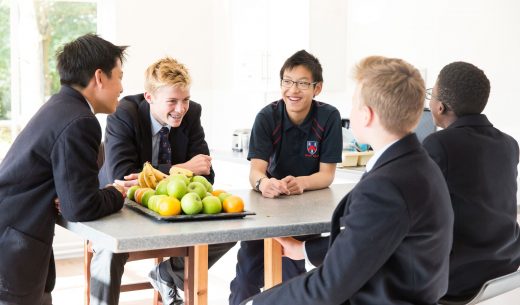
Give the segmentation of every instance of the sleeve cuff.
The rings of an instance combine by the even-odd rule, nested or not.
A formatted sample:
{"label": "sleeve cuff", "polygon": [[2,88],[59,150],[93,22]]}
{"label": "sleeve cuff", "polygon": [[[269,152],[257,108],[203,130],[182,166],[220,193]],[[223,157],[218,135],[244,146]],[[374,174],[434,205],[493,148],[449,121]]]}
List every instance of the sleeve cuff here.
{"label": "sleeve cuff", "polygon": [[316,267],[317,266],[313,266],[315,265],[309,260],[306,249],[306,241],[303,241],[303,251],[305,259],[305,263],[312,266]]}

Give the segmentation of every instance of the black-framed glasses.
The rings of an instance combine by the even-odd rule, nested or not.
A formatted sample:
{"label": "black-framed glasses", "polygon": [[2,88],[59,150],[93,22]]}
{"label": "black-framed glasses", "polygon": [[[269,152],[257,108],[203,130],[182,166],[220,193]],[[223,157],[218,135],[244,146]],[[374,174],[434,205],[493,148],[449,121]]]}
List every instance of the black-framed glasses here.
{"label": "black-framed glasses", "polygon": [[288,79],[281,79],[281,86],[287,88],[291,88],[295,83],[297,87],[298,88],[302,90],[306,90],[308,89],[313,85],[317,84],[317,82],[296,81],[295,81]]}
{"label": "black-framed glasses", "polygon": [[425,96],[426,100],[435,100],[439,102],[443,105],[446,110],[451,110],[451,106],[450,108],[449,105],[439,99],[438,98],[437,96],[433,95],[433,88],[430,88],[426,90],[426,94]]}
{"label": "black-framed glasses", "polygon": [[426,90],[426,94],[425,98],[428,100],[437,99],[437,98],[433,96],[433,88],[430,88]]}

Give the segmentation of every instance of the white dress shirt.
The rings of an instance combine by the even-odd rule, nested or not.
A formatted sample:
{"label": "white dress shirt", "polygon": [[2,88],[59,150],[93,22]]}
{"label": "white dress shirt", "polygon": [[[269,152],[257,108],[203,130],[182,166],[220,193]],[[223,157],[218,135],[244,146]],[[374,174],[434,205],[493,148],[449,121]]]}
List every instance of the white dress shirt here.
{"label": "white dress shirt", "polygon": [[158,163],[159,146],[160,142],[159,132],[162,127],[166,127],[170,130],[171,126],[167,125],[163,126],[153,117],[151,113],[150,114],[151,127],[152,141],[152,165],[156,166]]}

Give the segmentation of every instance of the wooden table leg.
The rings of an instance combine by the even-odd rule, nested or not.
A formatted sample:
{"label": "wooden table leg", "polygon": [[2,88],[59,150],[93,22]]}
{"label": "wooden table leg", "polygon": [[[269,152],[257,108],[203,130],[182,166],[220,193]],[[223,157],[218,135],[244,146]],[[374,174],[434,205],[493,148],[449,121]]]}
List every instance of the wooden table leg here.
{"label": "wooden table leg", "polygon": [[85,305],[89,305],[90,303],[90,279],[91,275],[90,270],[91,261],[93,257],[93,252],[89,251],[90,245],[88,240],[84,240],[84,281],[85,285],[84,292],[84,303]]}
{"label": "wooden table leg", "polygon": [[264,239],[264,280],[265,278],[264,288],[268,289],[282,282],[282,249],[280,244],[271,238],[266,238],[268,239]]}
{"label": "wooden table leg", "polygon": [[189,248],[187,257],[185,257],[185,278],[184,283],[185,301],[185,305],[207,305],[208,301],[207,287],[208,285],[208,245],[196,245]]}

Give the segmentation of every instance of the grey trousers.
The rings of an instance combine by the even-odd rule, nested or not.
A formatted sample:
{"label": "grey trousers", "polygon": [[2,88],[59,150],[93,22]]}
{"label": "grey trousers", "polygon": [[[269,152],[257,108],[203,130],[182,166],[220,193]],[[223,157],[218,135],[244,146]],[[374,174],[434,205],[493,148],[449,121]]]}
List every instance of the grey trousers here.
{"label": "grey trousers", "polygon": [[[121,281],[124,270],[124,266],[128,259],[128,253],[115,253],[99,248],[94,245],[93,248],[94,255],[91,264],[90,297],[90,305],[118,305],[119,299]],[[170,259],[163,262],[159,265],[159,269],[166,270],[173,280],[175,284],[179,289],[184,290],[184,257],[171,257]],[[208,268],[215,264],[225,253],[235,245],[235,241],[231,243],[209,245],[208,250]]]}

